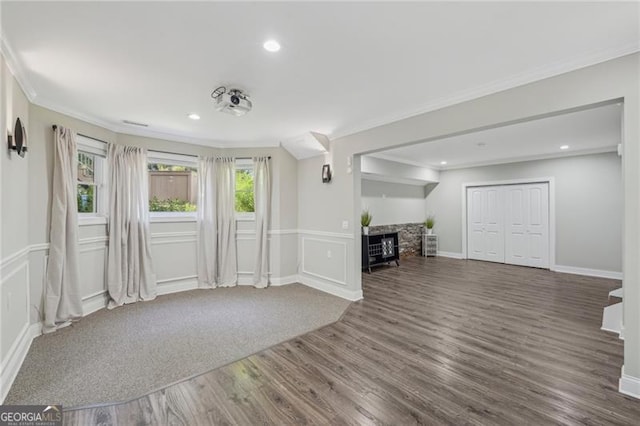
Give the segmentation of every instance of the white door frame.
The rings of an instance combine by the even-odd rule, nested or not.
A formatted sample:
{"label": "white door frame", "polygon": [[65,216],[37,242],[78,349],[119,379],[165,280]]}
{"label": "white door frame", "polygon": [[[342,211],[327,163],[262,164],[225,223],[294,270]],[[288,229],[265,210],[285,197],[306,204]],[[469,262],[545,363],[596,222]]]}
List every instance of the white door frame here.
{"label": "white door frame", "polygon": [[462,221],[461,225],[462,245],[462,259],[468,259],[467,246],[467,189],[471,187],[497,186],[502,185],[511,185],[537,183],[548,183],[549,188],[549,267],[551,271],[556,271],[556,226],[555,222],[556,218],[555,209],[555,182],[553,177],[544,177],[540,178],[530,178],[495,181],[471,182],[462,184]]}

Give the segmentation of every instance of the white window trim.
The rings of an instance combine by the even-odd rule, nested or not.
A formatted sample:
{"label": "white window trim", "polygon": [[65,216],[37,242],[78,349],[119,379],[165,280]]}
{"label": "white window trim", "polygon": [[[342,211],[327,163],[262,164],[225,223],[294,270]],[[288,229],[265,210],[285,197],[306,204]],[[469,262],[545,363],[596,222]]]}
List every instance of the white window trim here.
{"label": "white window trim", "polygon": [[98,190],[96,213],[78,213],[78,226],[103,225],[107,225],[108,193],[107,181],[108,169],[108,164],[106,160],[107,150],[107,144],[78,134],[76,138],[77,146],[77,150],[100,157],[100,164],[99,171],[97,165],[94,174],[94,180],[97,181],[96,186]]}
{"label": "white window trim", "polygon": [[[147,157],[147,163],[158,163],[198,168],[198,161],[197,157],[186,155],[153,151],[149,150]],[[150,222],[155,223],[186,222],[193,222],[197,221],[196,212],[149,212]]]}

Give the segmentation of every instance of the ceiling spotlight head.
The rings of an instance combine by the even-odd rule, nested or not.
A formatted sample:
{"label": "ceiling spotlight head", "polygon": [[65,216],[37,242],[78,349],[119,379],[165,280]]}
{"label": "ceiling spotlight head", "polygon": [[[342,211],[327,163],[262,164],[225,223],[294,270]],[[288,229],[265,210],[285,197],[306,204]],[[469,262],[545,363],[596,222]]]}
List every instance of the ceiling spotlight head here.
{"label": "ceiling spotlight head", "polygon": [[281,47],[279,43],[275,40],[270,39],[272,40],[267,40],[263,45],[264,49],[268,51],[269,52],[277,52],[279,51]]}
{"label": "ceiling spotlight head", "polygon": [[192,113],[188,115],[188,119],[189,118],[193,120],[199,120],[200,118],[200,116],[199,115],[195,113]]}
{"label": "ceiling spotlight head", "polygon": [[563,145],[559,147],[561,148],[559,149],[563,150],[567,150],[569,149],[569,145]]}
{"label": "ceiling spotlight head", "polygon": [[447,161],[441,161],[440,164],[442,165],[446,165],[447,163]]}

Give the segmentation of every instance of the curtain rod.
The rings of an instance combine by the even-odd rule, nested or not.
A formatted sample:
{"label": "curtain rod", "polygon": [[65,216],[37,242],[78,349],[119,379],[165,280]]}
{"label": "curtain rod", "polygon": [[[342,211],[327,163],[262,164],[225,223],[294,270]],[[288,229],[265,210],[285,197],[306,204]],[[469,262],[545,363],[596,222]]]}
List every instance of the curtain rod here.
{"label": "curtain rod", "polygon": [[[198,157],[197,155],[187,154],[178,153],[158,150],[148,149],[148,151],[167,154],[175,155],[179,155],[193,157]],[[82,136],[99,142],[106,143],[108,142],[93,137],[78,133],[79,136]],[[244,160],[250,160],[254,158],[252,157],[234,157],[235,159]],[[52,127],[54,131],[56,130],[58,126],[54,124]],[[271,159],[271,155],[266,158]]]}

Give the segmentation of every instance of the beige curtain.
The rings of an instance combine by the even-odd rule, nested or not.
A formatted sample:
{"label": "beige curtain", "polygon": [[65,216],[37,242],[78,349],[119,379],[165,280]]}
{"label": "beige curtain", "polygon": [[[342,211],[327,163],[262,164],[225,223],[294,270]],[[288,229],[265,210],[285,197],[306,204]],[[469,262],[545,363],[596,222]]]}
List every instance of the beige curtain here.
{"label": "beige curtain", "polygon": [[253,279],[254,286],[258,288],[264,288],[268,286],[269,282],[269,253],[268,230],[270,218],[271,196],[271,184],[270,161],[268,157],[258,157],[254,159],[254,195],[256,238],[256,254],[255,267]]}
{"label": "beige curtain", "polygon": [[44,303],[44,316],[43,333],[48,333],[68,325],[74,320],[82,316],[82,303],[80,291],[78,234],[77,193],[77,146],[74,133],[69,129],[59,126],[54,131],[54,163],[50,231],[50,244],[47,268]]}
{"label": "beige curtain", "polygon": [[197,214],[197,267],[199,287],[204,288],[215,288],[217,284],[217,220],[216,165],[215,158],[207,157],[200,157],[198,167],[198,191]]}
{"label": "beige curtain", "polygon": [[151,257],[148,204],[148,178],[146,149],[110,144],[108,148],[110,209],[109,210],[109,235],[107,277],[110,309],[124,304],[155,299],[157,284],[153,270]]}
{"label": "beige curtain", "polygon": [[197,257],[199,286],[212,288],[219,287],[228,287],[237,285],[237,266],[235,208],[235,158],[216,158],[204,157],[199,159],[198,182],[198,232]]}

